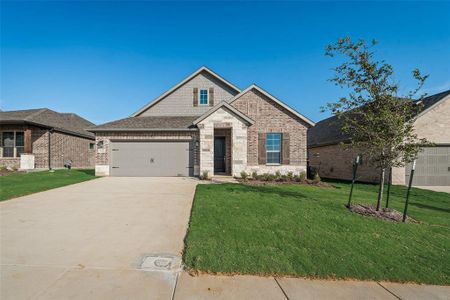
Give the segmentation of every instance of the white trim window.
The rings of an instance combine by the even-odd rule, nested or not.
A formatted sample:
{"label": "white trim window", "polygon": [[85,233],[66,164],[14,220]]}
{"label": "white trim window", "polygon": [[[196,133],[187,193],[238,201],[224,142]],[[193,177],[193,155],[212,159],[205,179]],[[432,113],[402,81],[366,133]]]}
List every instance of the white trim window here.
{"label": "white trim window", "polygon": [[6,158],[10,158],[19,157],[24,151],[24,131],[5,131],[1,132],[0,145],[0,151],[1,157]]}
{"label": "white trim window", "polygon": [[281,164],[281,148],[282,134],[280,133],[267,133],[266,136],[266,163],[269,165],[277,165]]}
{"label": "white trim window", "polygon": [[208,89],[200,89],[199,98],[199,104],[202,105],[208,105],[209,103],[209,94]]}

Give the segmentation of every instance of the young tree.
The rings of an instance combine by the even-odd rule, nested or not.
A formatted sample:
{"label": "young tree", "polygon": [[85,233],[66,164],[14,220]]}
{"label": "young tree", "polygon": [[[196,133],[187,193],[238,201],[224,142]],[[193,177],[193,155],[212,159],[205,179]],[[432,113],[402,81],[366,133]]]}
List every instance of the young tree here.
{"label": "young tree", "polygon": [[414,102],[416,95],[424,83],[428,76],[423,76],[417,68],[412,73],[413,77],[417,82],[417,87],[403,96],[398,95],[399,85],[393,78],[393,67],[383,61],[378,61],[374,56],[373,47],[378,43],[374,41],[368,44],[363,40],[353,42],[349,37],[340,39],[337,43],[327,46],[326,55],[331,57],[340,56],[344,61],[334,69],[335,75],[329,80],[349,91],[348,96],[340,99],[335,103],[330,103],[323,109],[328,109],[342,120],[342,131],[349,139],[348,145],[357,149],[363,156],[365,161],[380,171],[380,185],[377,202],[377,210],[381,208],[386,169],[403,166],[416,158],[421,146],[429,143],[424,139],[418,139],[413,127],[414,118],[421,107],[420,101]]}

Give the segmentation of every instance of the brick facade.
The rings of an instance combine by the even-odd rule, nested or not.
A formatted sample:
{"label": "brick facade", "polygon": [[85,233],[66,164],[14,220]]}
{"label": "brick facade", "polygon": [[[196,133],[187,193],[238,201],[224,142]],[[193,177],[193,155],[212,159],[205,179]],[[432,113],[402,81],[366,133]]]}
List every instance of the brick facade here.
{"label": "brick facade", "polygon": [[[107,176],[110,174],[111,152],[110,146],[112,141],[135,141],[140,140],[144,141],[159,140],[187,140],[198,141],[198,131],[188,131],[166,132],[155,131],[141,132],[131,132],[96,132],[96,144],[103,143],[102,148],[97,147],[95,158],[96,163],[95,166],[96,176]],[[199,150],[195,145],[194,150],[194,175],[199,175]]]}
{"label": "brick facade", "polygon": [[[233,102],[232,105],[240,111],[256,122],[248,128],[248,137],[247,170],[250,172],[256,171],[260,173],[281,171],[283,173],[290,171],[297,173],[306,170],[307,146],[307,129],[311,126],[297,117],[287,110],[253,88]],[[262,165],[258,165],[258,132],[270,132],[289,133],[290,139],[290,161],[289,165],[272,166]]]}
{"label": "brick facade", "polygon": [[[90,168],[94,167],[95,162],[94,160],[95,150],[90,148],[90,144],[95,142],[93,139],[86,138],[68,134],[58,131],[54,131],[51,135],[51,168],[64,168],[64,160],[68,159],[72,161],[72,167],[77,168]],[[35,168],[40,169],[44,169],[48,168],[48,141],[49,133],[47,129],[34,126],[12,125],[0,125],[0,131],[23,131],[27,128],[31,130],[32,152],[35,158]],[[0,158],[0,165],[20,168],[20,158]],[[11,166],[11,161],[14,161],[15,165]]]}
{"label": "brick facade", "polygon": [[[352,180],[352,161],[358,153],[356,150],[343,147],[337,144],[308,148],[309,165],[318,171],[320,176],[324,178]],[[420,138],[425,138],[437,145],[446,145],[450,144],[450,130],[446,130],[450,125],[450,97],[443,100],[431,110],[418,117],[414,124],[415,131]],[[379,171],[370,165],[364,164],[358,167],[357,180],[364,182],[378,183],[380,176]],[[393,168],[392,180],[394,184],[403,185],[407,183],[406,168],[404,167]]]}

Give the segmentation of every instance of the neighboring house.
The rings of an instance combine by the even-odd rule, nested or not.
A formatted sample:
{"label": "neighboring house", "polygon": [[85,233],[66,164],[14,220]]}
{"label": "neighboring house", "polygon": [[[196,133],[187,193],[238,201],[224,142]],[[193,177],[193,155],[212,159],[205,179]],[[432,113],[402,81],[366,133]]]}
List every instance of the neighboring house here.
{"label": "neighboring house", "polygon": [[279,171],[283,173],[291,171],[297,174],[306,170],[307,131],[314,123],[256,85],[241,90],[206,67],[202,67],[175,86],[127,118],[94,127],[90,131],[95,132],[97,145],[96,164],[96,175],[113,176],[197,176],[206,172],[211,176],[219,174],[239,176],[242,171],[263,173]]}
{"label": "neighboring house", "polygon": [[[424,147],[417,160],[416,170],[413,180],[413,186],[450,186],[450,90],[444,92],[424,98],[423,102],[424,106],[422,110],[416,117],[414,124],[415,130],[419,138],[425,138],[434,143],[433,147]],[[311,167],[318,171],[321,177],[350,180],[352,176],[352,161],[358,153],[351,149],[344,149],[341,144],[349,141],[348,137],[341,133],[342,119],[332,117],[321,121],[308,131],[308,141],[309,163]],[[358,169],[358,180],[368,182],[377,182],[379,178],[379,171],[369,165],[363,163]],[[409,180],[411,163],[405,167],[392,169],[393,184],[406,184]]]}
{"label": "neighboring house", "polygon": [[77,168],[94,167],[95,145],[95,135],[85,130],[86,128],[94,126],[94,124],[75,114],[71,113],[59,113],[49,109],[43,108],[41,109],[35,109],[11,111],[0,111],[0,166],[15,168],[20,168],[22,154],[32,154],[31,157],[34,162],[29,168],[62,168],[66,160],[72,161],[72,167]]}

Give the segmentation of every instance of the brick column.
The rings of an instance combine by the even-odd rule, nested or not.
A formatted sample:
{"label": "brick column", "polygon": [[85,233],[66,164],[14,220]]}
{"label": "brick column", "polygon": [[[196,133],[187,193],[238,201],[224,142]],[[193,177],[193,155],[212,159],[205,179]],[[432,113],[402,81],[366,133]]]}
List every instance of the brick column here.
{"label": "brick column", "polygon": [[24,129],[24,153],[29,154],[33,153],[32,152],[32,144],[31,129],[27,127],[27,128]]}

